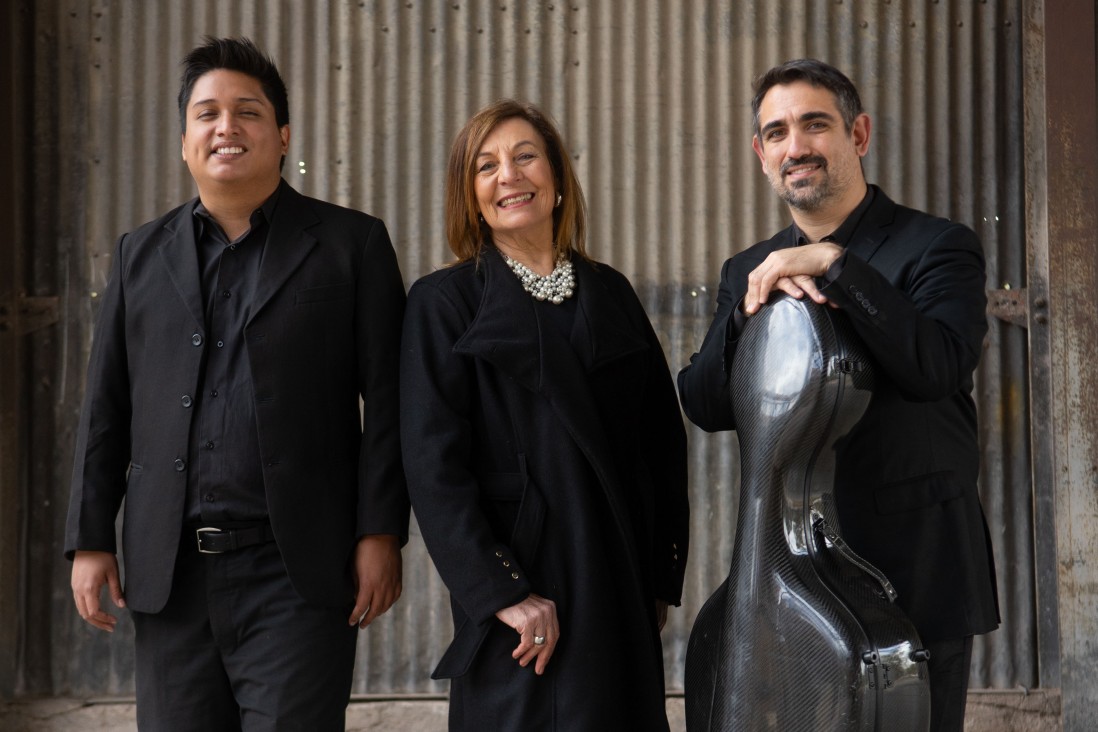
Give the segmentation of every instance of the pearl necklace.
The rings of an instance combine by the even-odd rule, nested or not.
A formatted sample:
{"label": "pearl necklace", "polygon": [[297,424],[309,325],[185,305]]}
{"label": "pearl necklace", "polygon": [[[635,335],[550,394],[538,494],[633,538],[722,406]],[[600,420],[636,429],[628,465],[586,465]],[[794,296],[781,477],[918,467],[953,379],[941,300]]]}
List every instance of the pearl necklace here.
{"label": "pearl necklace", "polygon": [[507,264],[518,277],[525,291],[529,293],[537,300],[541,301],[548,300],[554,304],[561,304],[564,300],[573,296],[576,282],[571,261],[562,257],[558,259],[553,270],[549,275],[541,276],[537,274],[525,265],[502,253]]}

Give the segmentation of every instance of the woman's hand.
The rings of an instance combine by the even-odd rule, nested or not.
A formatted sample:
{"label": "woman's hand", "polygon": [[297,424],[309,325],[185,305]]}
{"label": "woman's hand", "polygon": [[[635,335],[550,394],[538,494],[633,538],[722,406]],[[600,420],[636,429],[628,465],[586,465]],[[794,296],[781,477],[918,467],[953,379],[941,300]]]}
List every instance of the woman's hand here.
{"label": "woman's hand", "polygon": [[531,593],[527,598],[517,604],[500,610],[495,613],[497,618],[520,634],[520,642],[512,653],[512,657],[518,660],[520,666],[524,667],[536,658],[535,673],[541,675],[550,660],[560,635],[555,605],[553,601]]}

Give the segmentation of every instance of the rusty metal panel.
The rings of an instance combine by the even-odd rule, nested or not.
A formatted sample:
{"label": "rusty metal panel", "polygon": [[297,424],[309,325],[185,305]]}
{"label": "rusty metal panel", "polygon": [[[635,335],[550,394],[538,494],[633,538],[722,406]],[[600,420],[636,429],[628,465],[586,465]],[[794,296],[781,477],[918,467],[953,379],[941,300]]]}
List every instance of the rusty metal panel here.
{"label": "rusty metal panel", "polygon": [[1098,688],[1093,682],[1098,665],[1093,643],[1098,632],[1098,565],[1094,562],[1098,537],[1098,373],[1093,366],[1098,347],[1098,313],[1092,301],[1098,278],[1095,234],[1098,218],[1095,140],[1098,135],[1098,44],[1096,40],[1096,6],[1091,0],[1075,0],[1057,3],[1027,2],[1027,56],[1027,172],[1035,182],[1027,192],[1029,253],[1028,266],[1035,312],[1030,324],[1033,389],[1033,478],[1036,508],[1038,597],[1041,625],[1041,681],[1062,687],[1064,730],[1090,730],[1098,726]]}
{"label": "rusty metal panel", "polygon": [[[1021,1],[811,0],[778,3],[765,0],[539,0],[332,0],[319,2],[183,0],[167,3],[55,0],[39,4],[40,22],[52,28],[35,47],[39,64],[57,64],[57,104],[62,134],[78,141],[72,184],[77,187],[73,277],[65,284],[73,351],[62,366],[67,384],[80,384],[95,298],[104,285],[115,237],[192,196],[194,188],[179,155],[179,125],[175,102],[180,58],[206,34],[251,36],[277,59],[290,89],[292,137],[284,176],[302,192],[380,215],[388,224],[407,283],[449,260],[441,223],[444,174],[450,139],[470,112],[500,96],[525,97],[544,106],[561,124],[591,208],[588,251],[629,275],[643,298],[675,371],[698,348],[714,306],[716,280],[722,260],[787,224],[787,213],[767,185],[752,151],[749,103],[753,76],[784,59],[810,54],[835,63],[857,83],[875,124],[866,175],[899,201],[965,222],[978,230],[988,255],[989,287],[1025,286],[1021,146]],[[1029,472],[1025,332],[1016,326],[993,321],[976,387],[985,450],[982,488],[998,558],[1004,626],[977,644],[973,668],[974,688],[1036,685],[1032,526]],[[405,592],[398,606],[361,636],[355,693],[444,692],[428,675],[451,634],[445,591],[414,532],[405,556]],[[668,688],[681,691],[686,638],[699,606],[728,572],[738,496],[738,453],[734,434],[706,435],[691,427],[692,549],[683,608],[674,610],[664,636]],[[60,693],[125,694],[132,690],[128,629],[104,639],[83,629],[65,589],[66,563],[54,563],[53,585],[54,686]],[[53,504],[65,505],[68,466],[53,471]],[[55,447],[57,466],[71,459],[71,434]],[[70,416],[79,406],[68,397],[57,413]]]}

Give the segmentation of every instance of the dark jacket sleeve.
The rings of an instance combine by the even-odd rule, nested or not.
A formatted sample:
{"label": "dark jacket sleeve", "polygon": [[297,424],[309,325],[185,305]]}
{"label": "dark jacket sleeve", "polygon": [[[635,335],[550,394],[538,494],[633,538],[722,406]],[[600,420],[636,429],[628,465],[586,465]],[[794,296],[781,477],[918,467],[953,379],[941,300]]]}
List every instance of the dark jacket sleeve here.
{"label": "dark jacket sleeve", "polygon": [[679,395],[685,414],[692,422],[708,432],[736,429],[729,389],[729,375],[738,335],[735,325],[735,311],[743,297],[745,288],[739,284],[735,273],[741,270],[734,258],[726,261],[722,268],[717,297],[717,308],[713,320],[698,352],[691,356],[690,363],[678,373]]}
{"label": "dark jacket sleeve", "polygon": [[441,577],[456,602],[473,622],[480,624],[492,618],[495,612],[518,602],[531,593],[530,581],[511,548],[497,541],[480,506],[480,486],[472,469],[473,443],[472,410],[477,395],[472,360],[454,353],[454,345],[467,328],[473,314],[431,283],[419,281],[410,290],[401,351],[401,428],[403,455],[412,503],[426,545]]}
{"label": "dark jacket sleeve", "polygon": [[[925,247],[922,256],[899,274],[895,283],[852,253],[843,254],[827,273],[827,282],[821,291],[847,313],[860,337],[904,398],[913,401],[938,401],[968,388],[982,349],[982,340],[987,330],[984,257],[975,233],[961,224],[947,224],[937,231],[927,232],[931,240]],[[875,256],[888,256],[883,251]]]}
{"label": "dark jacket sleeve", "polygon": [[108,283],[100,300],[88,368],[84,403],[78,429],[64,547],[65,557],[72,559],[76,550],[116,552],[115,520],[126,491],[126,477],[130,462],[131,401],[128,374],[123,273],[124,254],[127,237],[123,236],[117,244]]}
{"label": "dark jacket sleeve", "polygon": [[383,222],[375,221],[368,235],[357,281],[356,304],[356,339],[359,388],[363,403],[363,429],[359,454],[358,476],[357,533],[359,538],[367,534],[391,534],[399,536],[403,545],[407,540],[410,509],[400,450],[399,430],[395,428],[399,420],[399,380],[401,327],[405,305],[405,290],[390,238]]}
{"label": "dark jacket sleeve", "polygon": [[657,598],[676,606],[680,605],[689,545],[689,508],[687,466],[687,440],[674,385],[663,349],[639,301],[629,288],[651,353],[649,377],[643,402],[646,412],[641,433],[643,455],[652,480],[654,496],[654,518],[652,552],[654,590]]}

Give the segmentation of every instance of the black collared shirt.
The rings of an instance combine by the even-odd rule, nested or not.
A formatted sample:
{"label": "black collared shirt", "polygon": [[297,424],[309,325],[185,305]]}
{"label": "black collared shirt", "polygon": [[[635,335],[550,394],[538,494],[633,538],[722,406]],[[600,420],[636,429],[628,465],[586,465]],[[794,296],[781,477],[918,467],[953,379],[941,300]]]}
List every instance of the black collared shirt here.
{"label": "black collared shirt", "polygon": [[206,324],[207,343],[198,392],[192,399],[194,412],[191,428],[187,497],[185,520],[189,523],[217,523],[264,520],[268,514],[260,454],[249,361],[243,330],[251,315],[265,246],[281,186],[251,215],[249,229],[231,242],[200,201],[193,210]]}
{"label": "black collared shirt", "polygon": [[[835,231],[821,238],[820,242],[833,242],[845,247],[873,201],[875,194],[873,186],[867,186],[867,191],[862,200]],[[808,243],[808,239],[800,228],[794,222],[791,229],[795,247]]]}

